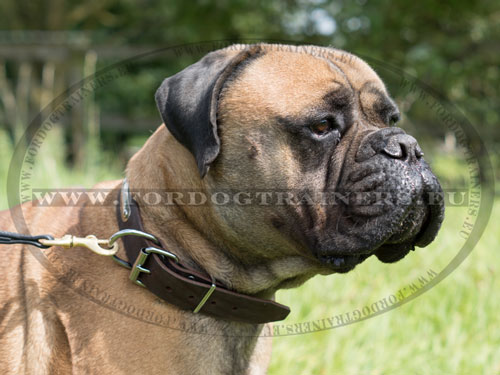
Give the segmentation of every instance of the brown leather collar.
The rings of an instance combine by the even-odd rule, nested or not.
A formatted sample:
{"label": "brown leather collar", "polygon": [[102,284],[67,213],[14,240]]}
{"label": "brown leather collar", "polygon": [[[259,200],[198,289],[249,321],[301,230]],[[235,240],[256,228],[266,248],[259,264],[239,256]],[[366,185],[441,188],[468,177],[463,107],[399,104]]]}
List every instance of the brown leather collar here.
{"label": "brown leather collar", "polygon": [[[156,243],[138,236],[124,236],[122,238],[128,261],[132,264],[131,277],[136,283],[145,287],[161,299],[182,309],[205,314],[225,320],[258,324],[282,320],[286,318],[290,311],[289,307],[280,304],[270,300],[266,300],[242,294],[228,289],[218,282],[198,272],[183,266],[172,258],[164,255],[169,253],[160,242]],[[130,209],[127,213],[128,218],[122,217],[121,203],[117,205],[117,219],[120,230],[133,229],[144,232],[137,203],[129,198]],[[118,193],[120,202],[123,193]]]}

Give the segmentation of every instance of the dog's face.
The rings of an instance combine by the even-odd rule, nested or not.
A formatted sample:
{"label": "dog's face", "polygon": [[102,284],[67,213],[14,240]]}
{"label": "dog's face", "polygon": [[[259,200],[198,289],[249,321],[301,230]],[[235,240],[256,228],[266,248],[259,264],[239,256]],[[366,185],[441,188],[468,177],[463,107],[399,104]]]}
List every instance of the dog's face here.
{"label": "dog's face", "polygon": [[[334,272],[347,272],[373,254],[386,263],[401,259],[415,246],[425,246],[433,240],[443,219],[443,205],[438,201],[429,201],[429,195],[441,193],[440,185],[422,156],[422,152],[415,139],[393,125],[401,115],[381,80],[369,66],[357,57],[338,50],[320,48],[295,50],[291,48],[261,45],[238,50],[219,51],[205,57],[194,70],[165,83],[156,96],[166,125],[178,140],[194,153],[206,190],[228,189],[234,193],[239,191],[252,199],[250,204],[213,205],[211,209],[224,240],[233,245],[235,255],[256,261],[299,254],[316,261],[321,268]],[[187,87],[191,90],[205,90],[202,97],[191,98],[191,103],[172,99],[172,90],[181,91]],[[203,77],[211,74],[216,77],[207,83]],[[203,130],[193,122],[205,122]],[[183,109],[171,110],[172,102]],[[215,66],[216,73],[208,72]]]}

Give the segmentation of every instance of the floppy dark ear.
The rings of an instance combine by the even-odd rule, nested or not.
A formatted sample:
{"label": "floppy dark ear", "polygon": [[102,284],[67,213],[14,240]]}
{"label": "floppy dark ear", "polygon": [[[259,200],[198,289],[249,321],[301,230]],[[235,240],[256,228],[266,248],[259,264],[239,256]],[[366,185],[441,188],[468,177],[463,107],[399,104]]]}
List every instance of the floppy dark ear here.
{"label": "floppy dark ear", "polygon": [[218,98],[224,82],[234,69],[242,62],[261,49],[257,46],[248,47],[244,46],[234,46],[236,47],[211,52],[199,61],[171,77],[165,79],[155,94],[155,100],[164,123],[176,139],[188,149],[195,157],[201,178],[207,173],[210,165],[216,158],[220,150],[220,140],[217,133],[217,110]]}

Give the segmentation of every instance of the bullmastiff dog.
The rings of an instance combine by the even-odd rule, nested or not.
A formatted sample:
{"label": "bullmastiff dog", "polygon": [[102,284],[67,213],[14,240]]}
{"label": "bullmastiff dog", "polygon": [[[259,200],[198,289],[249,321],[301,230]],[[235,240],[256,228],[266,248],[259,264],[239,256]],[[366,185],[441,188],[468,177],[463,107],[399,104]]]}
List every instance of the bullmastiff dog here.
{"label": "bullmastiff dog", "polygon": [[[396,262],[416,246],[424,247],[434,239],[443,219],[443,204],[428,197],[442,191],[416,140],[395,125],[401,115],[378,75],[359,57],[331,48],[259,44],[235,45],[211,53],[162,83],[155,96],[163,123],[128,163],[126,177],[130,191],[178,192],[176,201],[151,204],[135,196],[143,231],[154,235],[166,252],[156,253],[146,262],[128,258],[126,245],[120,238],[117,256],[136,267],[135,280],[147,284],[154,273],[174,273],[182,279],[178,288],[195,291],[182,302],[162,296],[176,289],[160,282],[143,288],[129,281],[129,272],[108,257],[99,256],[82,247],[68,250],[56,246],[45,250],[21,245],[2,247],[0,294],[0,373],[5,374],[265,374],[270,357],[270,339],[261,334],[274,319],[286,316],[285,308],[272,300],[277,289],[296,287],[313,276],[348,272],[374,254],[381,262]],[[50,205],[28,203],[0,214],[1,230],[16,231],[15,222],[21,209],[31,234],[40,234],[108,237],[119,230],[116,208],[118,195],[125,197],[121,180],[98,184],[96,189],[110,189],[104,204]],[[180,199],[189,191],[209,198],[190,204]],[[206,300],[198,313],[193,312],[187,299],[196,297],[191,306],[200,306],[199,296]],[[121,201],[119,208],[126,226],[128,203]],[[176,254],[169,262],[164,255]]]}

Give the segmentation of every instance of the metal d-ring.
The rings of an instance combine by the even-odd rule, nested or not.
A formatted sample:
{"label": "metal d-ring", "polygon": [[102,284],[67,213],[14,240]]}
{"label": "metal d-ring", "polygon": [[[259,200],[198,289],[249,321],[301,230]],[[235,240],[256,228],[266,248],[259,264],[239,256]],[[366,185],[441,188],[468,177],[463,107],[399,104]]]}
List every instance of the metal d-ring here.
{"label": "metal d-ring", "polygon": [[153,235],[148,233],[133,229],[123,229],[113,234],[109,239],[109,246],[112,246],[115,241],[122,237],[131,235],[145,238],[159,245],[160,245],[160,243],[158,239]]}
{"label": "metal d-ring", "polygon": [[[109,246],[112,246],[119,238],[130,235],[142,237],[147,239],[159,245],[160,244],[157,238],[151,234],[137,230],[133,229],[123,229],[113,234],[109,239]],[[112,258],[116,263],[128,269],[132,269],[132,264],[120,258],[113,254]]]}

